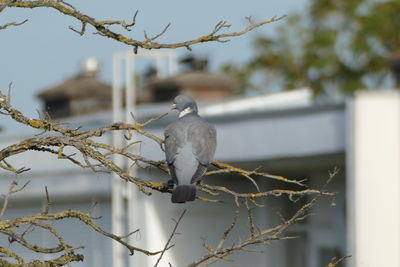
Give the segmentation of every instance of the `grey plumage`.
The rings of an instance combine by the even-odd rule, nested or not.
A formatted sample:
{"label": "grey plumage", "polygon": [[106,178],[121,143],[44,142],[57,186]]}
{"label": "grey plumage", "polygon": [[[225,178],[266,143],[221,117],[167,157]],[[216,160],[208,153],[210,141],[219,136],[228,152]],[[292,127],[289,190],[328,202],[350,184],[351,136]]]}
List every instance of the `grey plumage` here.
{"label": "grey plumage", "polygon": [[165,148],[166,160],[169,167],[172,180],[174,184],[171,201],[174,203],[183,203],[187,201],[194,201],[196,194],[196,184],[206,172],[209,165],[213,159],[216,147],[216,132],[215,127],[207,122],[197,114],[197,106],[195,102],[191,97],[184,95],[179,95],[173,100],[174,106],[180,113],[180,118],[176,121],[170,124],[166,129],[164,133],[165,137]]}

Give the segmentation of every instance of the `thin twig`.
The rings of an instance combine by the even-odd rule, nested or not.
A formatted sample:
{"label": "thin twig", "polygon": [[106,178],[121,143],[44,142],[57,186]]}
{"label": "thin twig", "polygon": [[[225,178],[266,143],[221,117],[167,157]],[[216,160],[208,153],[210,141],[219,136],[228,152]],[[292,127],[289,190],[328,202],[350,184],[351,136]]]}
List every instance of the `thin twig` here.
{"label": "thin twig", "polygon": [[336,266],[344,260],[351,257],[351,255],[346,255],[348,256],[344,256],[340,258],[337,258],[335,257],[331,259],[330,263],[327,264],[326,267],[334,267]]}
{"label": "thin twig", "polygon": [[180,216],[176,222],[175,220],[175,225],[171,234],[162,251],[154,266],[155,267],[157,267],[163,256],[166,250],[167,250],[172,247],[170,246],[169,245],[176,232],[177,228],[179,224],[186,212],[186,209],[185,209]]}
{"label": "thin twig", "polygon": [[0,212],[0,220],[1,220],[8,206],[10,196],[13,194],[18,192],[24,190],[27,185],[28,185],[30,181],[28,181],[22,186],[20,188],[14,189],[18,184],[16,177],[11,183],[9,188],[7,192],[4,196],[4,199],[3,206]]}
{"label": "thin twig", "polygon": [[0,30],[6,29],[7,27],[14,26],[18,26],[22,25],[28,21],[28,19],[25,19],[25,20],[19,23],[14,22],[3,24],[5,25],[0,25]]}

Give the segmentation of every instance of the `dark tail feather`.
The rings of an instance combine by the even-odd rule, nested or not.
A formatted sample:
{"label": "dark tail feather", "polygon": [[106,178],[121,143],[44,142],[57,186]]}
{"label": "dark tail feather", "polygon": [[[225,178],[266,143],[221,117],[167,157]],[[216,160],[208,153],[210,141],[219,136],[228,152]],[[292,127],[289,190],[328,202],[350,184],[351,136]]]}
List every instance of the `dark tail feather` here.
{"label": "dark tail feather", "polygon": [[172,203],[184,203],[187,201],[194,201],[196,196],[196,186],[191,184],[189,185],[177,185],[173,190],[171,199]]}

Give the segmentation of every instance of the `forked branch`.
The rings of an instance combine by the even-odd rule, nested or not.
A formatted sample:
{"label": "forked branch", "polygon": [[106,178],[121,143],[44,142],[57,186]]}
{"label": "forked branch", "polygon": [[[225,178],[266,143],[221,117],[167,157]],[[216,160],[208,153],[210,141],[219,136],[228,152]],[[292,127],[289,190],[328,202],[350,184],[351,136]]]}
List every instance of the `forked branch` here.
{"label": "forked branch", "polygon": [[67,16],[73,17],[82,25],[81,30],[77,30],[72,27],[69,28],[80,35],[85,34],[87,25],[91,25],[96,30],[96,34],[113,39],[124,44],[134,47],[134,48],[137,53],[137,48],[150,49],[161,49],[166,48],[173,49],[183,47],[190,50],[192,45],[207,42],[225,42],[229,41],[229,38],[241,36],[261,26],[278,21],[284,18],[286,16],[276,17],[256,23],[253,23],[244,29],[239,31],[233,32],[221,33],[221,30],[229,28],[229,25],[224,21],[217,23],[210,33],[191,40],[173,43],[163,43],[155,42],[156,39],[165,34],[170,24],[169,24],[158,34],[149,38],[145,32],[145,39],[141,41],[118,32],[110,28],[109,26],[117,25],[121,26],[124,30],[130,31],[132,27],[136,24],[137,10],[134,15],[131,24],[123,20],[99,20],[83,13],[73,6],[61,0],[33,0],[29,1],[15,0],[11,1],[7,0],[0,0],[0,4],[3,8],[7,7],[22,8],[41,8],[46,7],[51,8]]}

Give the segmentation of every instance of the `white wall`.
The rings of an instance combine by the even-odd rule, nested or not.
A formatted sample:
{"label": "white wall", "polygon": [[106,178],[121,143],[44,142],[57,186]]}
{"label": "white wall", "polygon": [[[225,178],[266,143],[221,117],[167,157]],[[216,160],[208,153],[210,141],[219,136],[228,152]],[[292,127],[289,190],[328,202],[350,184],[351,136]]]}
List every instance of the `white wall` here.
{"label": "white wall", "polygon": [[396,267],[400,266],[400,145],[400,95],[398,91],[391,92],[364,92],[357,94],[353,100],[349,102],[348,111],[349,124],[347,159],[348,173],[347,186],[348,190],[347,199],[348,205],[347,209],[348,225],[348,253],[353,256],[349,261],[349,266],[356,267],[368,267],[385,266]]}

